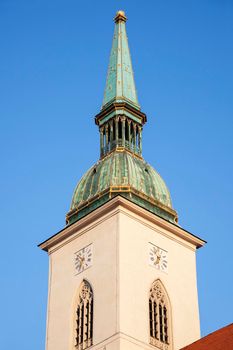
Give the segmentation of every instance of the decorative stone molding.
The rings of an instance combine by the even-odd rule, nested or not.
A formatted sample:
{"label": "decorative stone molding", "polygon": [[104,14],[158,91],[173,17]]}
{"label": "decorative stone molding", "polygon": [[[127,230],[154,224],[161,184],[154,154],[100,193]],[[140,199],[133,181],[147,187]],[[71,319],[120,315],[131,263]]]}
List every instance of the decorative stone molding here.
{"label": "decorative stone molding", "polygon": [[80,302],[81,302],[85,300],[90,300],[92,298],[93,292],[92,294],[92,289],[90,288],[90,284],[85,280],[83,280],[82,285],[81,283],[79,298],[80,296]]}
{"label": "decorative stone molding", "polygon": [[169,350],[169,345],[167,344],[165,344],[158,340],[152,337],[150,337],[150,344],[162,350]]}
{"label": "decorative stone molding", "polygon": [[152,285],[151,289],[150,290],[150,297],[154,299],[158,299],[157,300],[162,302],[163,304],[165,301],[166,296],[165,296],[164,292],[161,287],[161,282],[158,280],[156,280]]}
{"label": "decorative stone molding", "polygon": [[162,350],[167,350],[171,348],[170,343],[171,345],[171,310],[168,299],[167,294],[160,280],[158,279],[152,283],[149,294],[149,316],[150,338],[150,344]]}
{"label": "decorative stone molding", "polygon": [[79,298],[77,307],[76,312],[75,343],[75,349],[79,350],[83,350],[88,348],[92,345],[93,341],[93,292],[91,286],[87,280],[83,280],[80,286],[79,291]]}

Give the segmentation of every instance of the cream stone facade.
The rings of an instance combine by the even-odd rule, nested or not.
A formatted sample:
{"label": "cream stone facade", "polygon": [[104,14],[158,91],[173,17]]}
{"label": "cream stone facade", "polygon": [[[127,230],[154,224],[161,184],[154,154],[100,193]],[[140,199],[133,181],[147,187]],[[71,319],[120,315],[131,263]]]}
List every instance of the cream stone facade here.
{"label": "cream stone facade", "polygon": [[[204,244],[202,240],[185,231],[181,228],[164,220],[123,198],[118,196],[71,226],[66,228],[39,246],[48,252],[50,259],[49,288],[47,324],[46,350],[75,350],[75,331],[77,296],[80,284],[85,279],[92,285],[94,299],[93,342],[91,349],[121,350],[126,349],[154,349],[159,348],[176,350],[200,338],[200,332],[196,275],[196,260],[195,255],[196,249]],[[170,310],[171,320],[168,326],[171,333],[171,341],[169,345],[158,344],[159,347],[150,345],[149,322],[149,310],[148,303],[151,284],[157,279],[161,281],[167,292],[170,302]],[[168,268],[167,273],[160,271],[149,265],[149,259],[148,246],[150,242],[168,251]],[[74,260],[75,252],[89,244],[93,244],[93,265],[77,275]]]}

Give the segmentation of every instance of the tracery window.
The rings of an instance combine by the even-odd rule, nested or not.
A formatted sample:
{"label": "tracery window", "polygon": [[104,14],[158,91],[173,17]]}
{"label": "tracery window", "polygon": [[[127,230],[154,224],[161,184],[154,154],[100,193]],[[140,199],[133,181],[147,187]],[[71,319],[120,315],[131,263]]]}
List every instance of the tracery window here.
{"label": "tracery window", "polygon": [[90,283],[85,280],[83,280],[79,288],[78,303],[76,311],[76,329],[75,346],[78,350],[82,350],[86,349],[92,345],[93,341],[93,293]]}
{"label": "tracery window", "polygon": [[169,349],[169,345],[171,342],[171,333],[170,316],[171,318],[170,312],[169,301],[165,290],[160,280],[155,280],[150,288],[149,301],[149,316],[150,338],[150,344],[158,347],[165,350]]}

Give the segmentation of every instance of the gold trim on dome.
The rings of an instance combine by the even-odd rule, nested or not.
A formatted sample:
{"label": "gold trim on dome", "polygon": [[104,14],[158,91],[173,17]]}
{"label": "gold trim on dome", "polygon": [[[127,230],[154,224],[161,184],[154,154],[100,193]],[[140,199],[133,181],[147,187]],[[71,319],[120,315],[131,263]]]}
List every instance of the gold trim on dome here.
{"label": "gold trim on dome", "polygon": [[143,158],[143,157],[135,153],[127,148],[121,146],[117,146],[117,147],[113,149],[113,150],[106,154],[101,157],[100,158],[101,161],[105,158],[111,155],[112,153],[117,152],[121,153],[126,152],[135,157],[142,160]]}
{"label": "gold trim on dome", "polygon": [[67,221],[74,215],[94,202],[102,197],[106,194],[110,194],[109,195],[110,200],[112,197],[112,193],[128,193],[133,194],[140,198],[145,200],[168,213],[174,217],[174,220],[177,224],[178,220],[178,216],[175,210],[163,204],[159,201],[150,197],[143,193],[137,190],[131,186],[123,185],[119,185],[121,186],[111,186],[96,195],[92,197],[88,200],[82,203],[77,207],[73,209],[69,212],[67,213],[66,218]]}

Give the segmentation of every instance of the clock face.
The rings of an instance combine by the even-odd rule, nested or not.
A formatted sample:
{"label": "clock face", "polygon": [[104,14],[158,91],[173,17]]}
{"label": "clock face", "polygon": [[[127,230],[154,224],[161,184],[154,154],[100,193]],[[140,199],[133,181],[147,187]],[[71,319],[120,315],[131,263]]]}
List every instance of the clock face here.
{"label": "clock face", "polygon": [[75,269],[77,274],[81,273],[82,272],[86,269],[92,266],[93,253],[92,244],[89,245],[83,248],[75,253]]}
{"label": "clock face", "polygon": [[168,268],[168,252],[159,247],[149,243],[149,264],[154,267],[164,272],[167,272]]}

